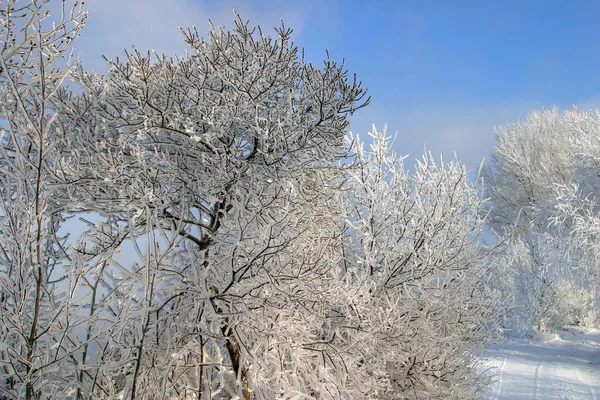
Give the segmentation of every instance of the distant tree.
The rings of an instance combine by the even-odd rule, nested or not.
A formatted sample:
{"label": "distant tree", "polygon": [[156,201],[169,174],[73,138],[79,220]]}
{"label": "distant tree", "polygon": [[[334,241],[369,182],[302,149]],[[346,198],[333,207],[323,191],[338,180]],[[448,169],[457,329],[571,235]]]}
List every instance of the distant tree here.
{"label": "distant tree", "polygon": [[547,219],[553,214],[556,201],[555,185],[573,182],[573,153],[569,136],[570,122],[573,116],[573,112],[561,113],[557,107],[550,110],[532,111],[525,119],[504,125],[496,129],[496,144],[491,153],[491,159],[485,170],[486,194],[493,200],[490,204],[490,222],[493,227],[500,230],[516,226],[518,234],[527,232],[533,229],[544,231],[547,227]]}
{"label": "distant tree", "polygon": [[497,143],[492,152],[491,161],[485,170],[486,184],[486,195],[490,197],[490,227],[513,246],[499,264],[506,263],[514,270],[506,272],[514,282],[514,296],[518,303],[517,314],[512,320],[513,328],[523,332],[548,326],[559,326],[577,321],[582,322],[582,316],[574,317],[573,313],[587,314],[593,303],[570,298],[569,293],[588,293],[579,297],[592,299],[596,290],[589,278],[589,267],[595,257],[588,246],[582,246],[582,240],[572,235],[581,231],[574,215],[573,200],[595,196],[599,187],[590,144],[595,128],[593,114],[574,109],[562,112],[555,108],[546,111],[533,111],[525,119],[498,128],[496,132]]}
{"label": "distant tree", "polygon": [[598,155],[599,144],[597,139],[600,132],[600,110],[578,111],[571,124],[570,141],[574,156],[573,168],[575,178],[572,182],[556,186],[557,196],[556,214],[551,218],[552,224],[570,238],[570,245],[569,254],[579,255],[581,261],[578,265],[576,276],[578,286],[588,290],[577,290],[580,299],[585,299],[583,306],[577,307],[584,312],[576,316],[577,320],[587,325],[597,323],[600,316],[600,248],[600,206],[598,202],[600,195],[600,159]]}

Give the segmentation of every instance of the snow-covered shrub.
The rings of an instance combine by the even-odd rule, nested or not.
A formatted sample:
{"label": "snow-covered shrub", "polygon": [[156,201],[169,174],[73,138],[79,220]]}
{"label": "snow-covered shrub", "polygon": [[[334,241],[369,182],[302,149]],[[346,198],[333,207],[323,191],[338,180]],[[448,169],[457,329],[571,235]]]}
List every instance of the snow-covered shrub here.
{"label": "snow-covered shrub", "polygon": [[598,318],[596,303],[595,293],[586,288],[578,288],[571,282],[562,282],[557,285],[557,290],[562,300],[558,307],[551,324],[557,327],[568,326],[572,326],[593,327]]}
{"label": "snow-covered shrub", "polygon": [[357,137],[353,138],[357,161],[355,167],[349,169],[346,222],[351,242],[347,245],[348,267],[370,284],[370,290],[363,300],[365,304],[352,336],[361,336],[365,353],[356,373],[362,374],[358,381],[364,397],[385,398],[468,398],[476,396],[479,378],[471,363],[468,351],[480,346],[487,337],[493,324],[492,312],[497,300],[497,294],[492,292],[487,283],[490,265],[480,242],[485,216],[480,214],[482,199],[478,190],[468,179],[465,166],[456,160],[437,163],[429,153],[419,162],[413,174],[403,166],[403,160],[391,150],[392,142],[385,132],[371,132],[373,143],[368,151]]}
{"label": "snow-covered shrub", "polygon": [[591,289],[589,284],[578,280],[579,274],[572,275],[574,270],[585,262],[581,259],[574,259],[566,246],[570,243],[545,234],[535,237],[531,235],[514,241],[502,247],[494,259],[495,268],[492,274],[492,286],[501,292],[503,298],[499,312],[502,314],[501,325],[504,333],[513,336],[532,336],[539,331],[558,329],[571,325],[592,326],[595,319],[595,292]]}

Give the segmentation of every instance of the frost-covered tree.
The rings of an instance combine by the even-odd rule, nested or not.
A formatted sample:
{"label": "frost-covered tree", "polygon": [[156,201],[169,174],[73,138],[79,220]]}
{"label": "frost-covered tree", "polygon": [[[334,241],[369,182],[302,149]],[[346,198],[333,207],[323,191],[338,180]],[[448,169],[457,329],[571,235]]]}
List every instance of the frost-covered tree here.
{"label": "frost-covered tree", "polygon": [[[2,131],[0,156],[0,397],[4,398],[49,398],[316,399],[465,398],[477,396],[480,383],[467,352],[487,337],[496,296],[487,286],[489,263],[479,240],[486,217],[480,214],[482,200],[459,161],[437,163],[427,154],[412,174],[405,169],[385,133],[373,132],[373,146],[367,151],[357,137],[347,142],[348,115],[369,103],[364,88],[329,56],[321,67],[306,62],[291,40],[292,31],[282,25],[272,38],[238,18],[232,31],[213,28],[204,39],[193,28],[182,32],[191,52],[176,58],[133,52],[110,62],[107,76],[99,76],[57,61],[68,53],[87,16],[77,2],[64,10],[54,22],[45,10],[55,8],[50,0],[5,0],[2,4],[0,84]],[[80,87],[74,94],[63,84],[68,79]]]}
{"label": "frost-covered tree", "polygon": [[575,178],[572,182],[556,186],[557,198],[556,213],[551,219],[553,225],[559,229],[570,238],[569,254],[578,254],[581,260],[577,265],[575,278],[578,287],[586,290],[578,290],[580,301],[584,305],[579,307],[583,312],[577,318],[587,325],[597,323],[600,316],[600,258],[600,237],[598,236],[600,223],[600,207],[598,203],[600,196],[600,160],[598,156],[598,135],[600,131],[600,109],[586,111],[578,111],[570,124],[571,129],[569,137],[574,159],[572,168],[574,172]]}
{"label": "frost-covered tree", "polygon": [[[327,58],[322,68],[306,63],[290,40],[292,31],[281,25],[273,39],[238,19],[234,31],[212,29],[205,41],[193,29],[183,32],[192,52],[183,58],[154,57],[135,52],[111,63],[105,79],[79,71],[83,94],[61,97],[60,122],[71,133],[65,162],[72,168],[62,177],[70,191],[66,197],[82,200],[77,206],[97,214],[102,224],[88,232],[86,242],[96,245],[77,248],[80,253],[106,259],[105,277],[100,279],[103,290],[119,299],[113,309],[112,325],[127,318],[131,322],[118,326],[100,347],[118,361],[119,374],[125,396],[170,396],[220,398],[251,397],[263,387],[290,391],[338,384],[329,374],[330,365],[319,366],[321,352],[301,352],[290,344],[286,332],[304,328],[301,324],[292,329],[291,317],[299,321],[320,303],[324,277],[330,269],[341,240],[339,205],[332,198],[339,180],[337,161],[343,151],[348,115],[366,104],[364,91],[356,80],[349,79],[344,67]],[[312,342],[317,334],[309,329],[297,337],[303,343]],[[125,261],[114,254],[133,247],[134,259]],[[302,359],[303,379],[292,361]],[[262,375],[276,364],[279,374]]]}
{"label": "frost-covered tree", "polygon": [[65,271],[75,266],[65,249],[66,237],[60,234],[65,204],[61,200],[63,190],[59,177],[62,167],[56,162],[60,158],[61,138],[53,104],[70,72],[72,59],[70,46],[85,22],[86,14],[79,4],[62,4],[57,18],[52,21],[49,12],[50,0],[27,1],[5,0],[0,2],[0,160],[0,395],[4,399],[39,398],[41,393],[58,398],[67,396],[67,381],[77,381],[81,351],[85,346],[73,332],[86,324],[76,312],[86,305],[79,301],[74,290],[79,274]]}
{"label": "frost-covered tree", "polygon": [[573,180],[573,154],[569,137],[570,123],[576,111],[563,113],[556,107],[550,110],[532,111],[525,119],[506,124],[496,129],[496,144],[491,153],[491,158],[485,171],[486,193],[492,200],[490,204],[490,223],[493,228],[503,230],[509,227],[515,227],[518,234],[528,232],[533,229],[544,231],[547,227],[547,219],[553,214],[556,197],[555,184],[567,184]]}
{"label": "frost-covered tree", "polygon": [[[583,322],[591,309],[596,286],[590,277],[590,267],[594,262],[595,254],[576,234],[583,231],[573,211],[582,207],[574,206],[575,199],[587,199],[597,193],[598,180],[593,153],[593,138],[596,128],[594,114],[576,109],[561,112],[558,108],[532,112],[525,119],[498,128],[496,132],[497,143],[492,152],[491,162],[486,169],[486,193],[490,198],[491,227],[511,246],[497,262],[506,265],[499,277],[514,282],[515,315],[510,318],[510,329],[528,333],[532,329]],[[572,293],[582,294],[573,298]]]}

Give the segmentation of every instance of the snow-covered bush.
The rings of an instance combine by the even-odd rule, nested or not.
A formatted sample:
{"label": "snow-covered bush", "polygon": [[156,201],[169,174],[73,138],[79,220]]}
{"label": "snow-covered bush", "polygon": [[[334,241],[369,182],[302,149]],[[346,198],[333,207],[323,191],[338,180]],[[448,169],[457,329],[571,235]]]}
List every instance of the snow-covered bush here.
{"label": "snow-covered bush", "polygon": [[379,398],[468,398],[476,396],[479,378],[471,363],[468,351],[482,345],[494,323],[492,313],[499,295],[490,290],[487,280],[490,268],[487,255],[480,243],[485,216],[480,213],[483,201],[477,186],[470,183],[465,166],[457,160],[436,162],[429,153],[417,164],[415,173],[410,173],[392,149],[393,143],[384,131],[379,133],[374,127],[371,148],[367,150],[356,136],[353,140],[358,164],[349,170],[347,201],[345,199],[346,222],[351,240],[347,247],[349,268],[354,268],[371,286],[356,335],[362,335],[367,353],[357,373],[365,369],[359,381],[365,397],[374,393]]}
{"label": "snow-covered bush", "polygon": [[565,248],[561,249],[552,238],[546,235],[535,237],[530,235],[526,238],[516,239],[503,249],[503,253],[496,257],[499,271],[495,271],[495,275],[503,271],[502,275],[495,278],[503,283],[502,292],[507,301],[503,304],[506,309],[503,319],[503,330],[512,336],[532,336],[536,331],[540,331],[550,328],[559,328],[569,323],[569,316],[567,296],[567,289],[570,285],[562,268],[569,262],[565,255]]}

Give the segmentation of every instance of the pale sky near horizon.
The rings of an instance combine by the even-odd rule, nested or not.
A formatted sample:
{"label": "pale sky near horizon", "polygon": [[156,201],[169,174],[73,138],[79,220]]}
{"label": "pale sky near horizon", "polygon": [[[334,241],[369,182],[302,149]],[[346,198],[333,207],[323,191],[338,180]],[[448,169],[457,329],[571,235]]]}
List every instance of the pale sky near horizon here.
{"label": "pale sky near horizon", "polygon": [[419,158],[425,145],[436,155],[443,152],[447,160],[456,152],[460,159],[476,168],[483,157],[487,157],[494,143],[494,126],[524,117],[531,109],[558,106],[568,108],[576,104],[585,109],[600,105],[600,73],[597,46],[600,41],[600,3],[591,1],[479,1],[307,0],[291,2],[270,0],[89,0],[85,3],[90,10],[88,23],[76,45],[85,68],[99,71],[105,68],[101,55],[111,58],[123,55],[123,48],[153,49],[166,54],[183,53],[186,47],[178,28],[196,25],[200,32],[207,32],[209,18],[217,25],[232,26],[234,9],[252,24],[259,24],[267,34],[282,20],[295,31],[294,41],[305,50],[309,61],[320,63],[327,48],[334,59],[345,59],[349,72],[355,72],[372,97],[372,104],[351,118],[351,130],[364,136],[375,123],[379,129],[387,124],[389,133],[398,132],[396,151]]}

